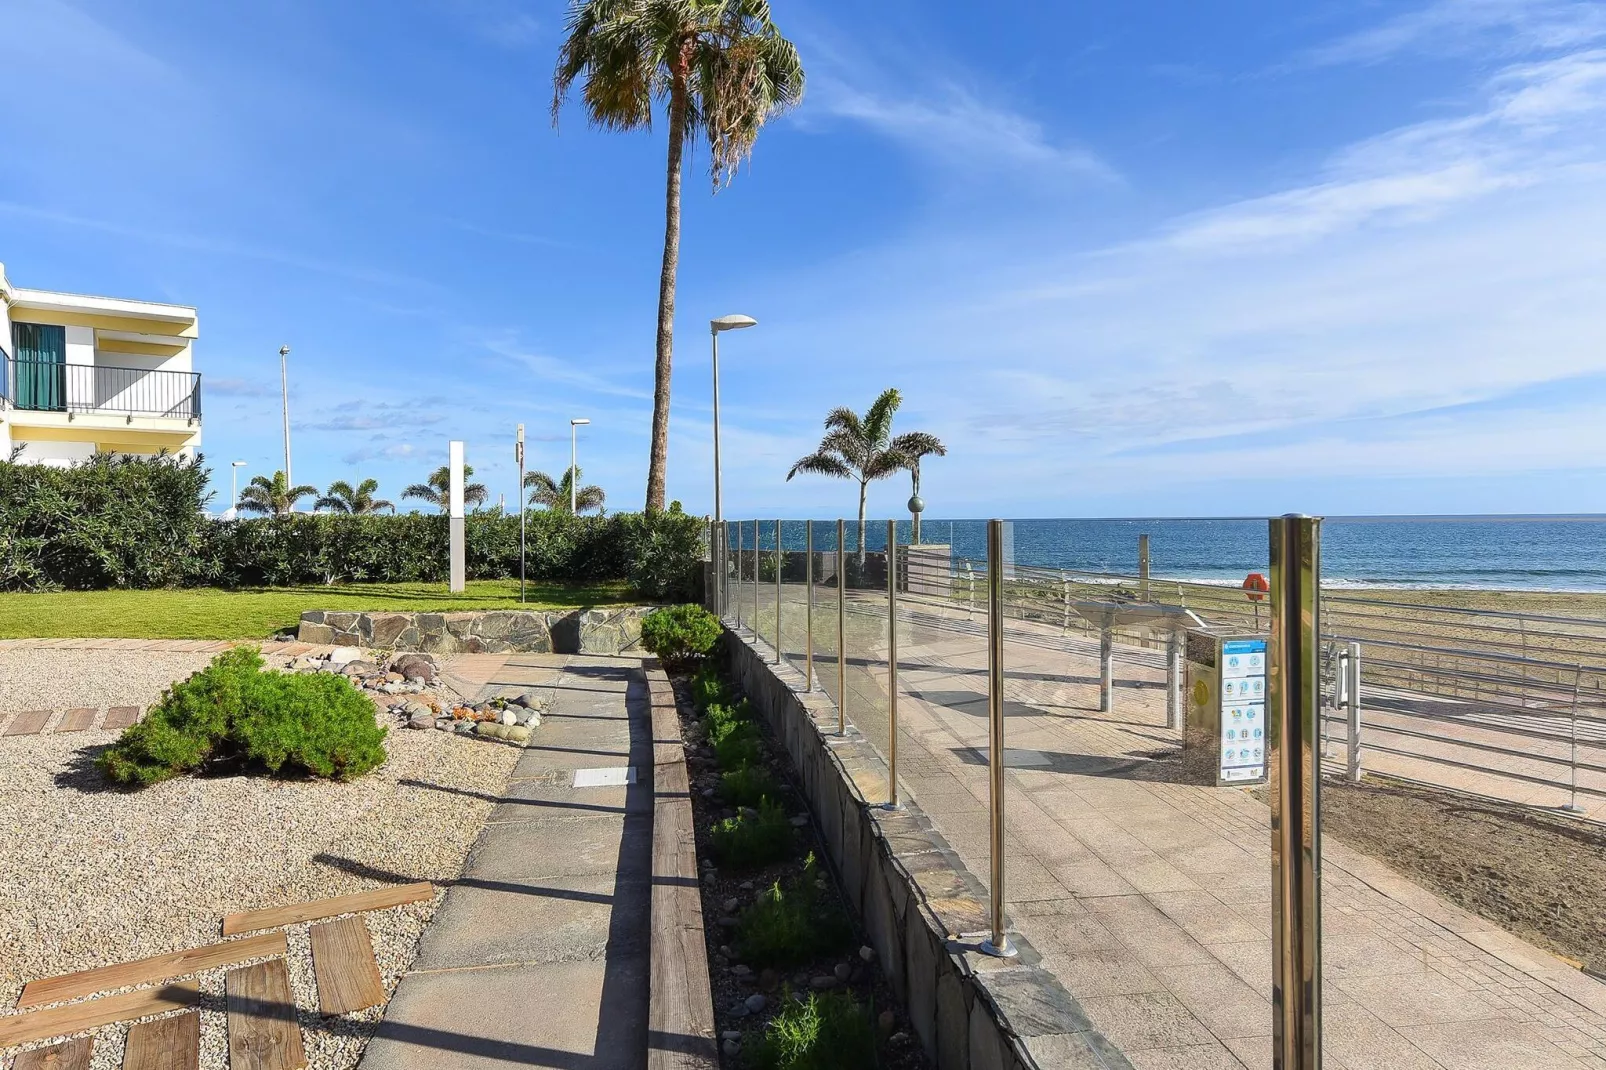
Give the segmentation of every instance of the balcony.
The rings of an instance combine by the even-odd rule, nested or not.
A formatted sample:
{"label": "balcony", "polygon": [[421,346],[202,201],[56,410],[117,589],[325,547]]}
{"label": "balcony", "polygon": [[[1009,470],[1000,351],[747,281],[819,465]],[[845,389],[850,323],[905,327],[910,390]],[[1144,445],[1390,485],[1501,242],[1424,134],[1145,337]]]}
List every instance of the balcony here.
{"label": "balcony", "polygon": [[75,414],[111,415],[181,419],[194,423],[201,419],[200,373],[94,364],[72,364],[5,357],[4,377],[0,381],[0,409],[67,413],[70,421]]}

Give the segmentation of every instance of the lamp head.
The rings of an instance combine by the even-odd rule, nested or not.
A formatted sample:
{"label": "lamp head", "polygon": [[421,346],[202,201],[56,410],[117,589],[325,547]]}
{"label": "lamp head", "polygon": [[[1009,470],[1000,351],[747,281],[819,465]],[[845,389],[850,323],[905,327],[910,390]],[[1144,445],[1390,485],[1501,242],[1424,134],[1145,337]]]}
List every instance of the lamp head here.
{"label": "lamp head", "polygon": [[237,468],[246,466],[249,462],[242,460],[237,460],[232,462],[231,463],[232,467]]}
{"label": "lamp head", "polygon": [[291,350],[289,344],[283,344],[279,350],[279,355],[282,357],[286,357]]}
{"label": "lamp head", "polygon": [[721,332],[746,328],[758,325],[756,319],[745,315],[733,314],[710,320],[711,332],[716,335]]}
{"label": "lamp head", "polygon": [[585,425],[589,425],[591,422],[589,418],[576,418],[570,420],[571,426]]}

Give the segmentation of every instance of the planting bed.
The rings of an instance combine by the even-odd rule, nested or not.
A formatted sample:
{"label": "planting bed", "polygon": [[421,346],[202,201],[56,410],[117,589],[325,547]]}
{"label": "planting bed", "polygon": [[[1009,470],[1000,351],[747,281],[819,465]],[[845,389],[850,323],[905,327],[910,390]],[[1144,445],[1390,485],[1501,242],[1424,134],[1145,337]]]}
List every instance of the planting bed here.
{"label": "planting bed", "polygon": [[875,955],[846,907],[785,758],[725,682],[707,669],[702,675],[672,675],[687,748],[714,1008],[725,1070],[868,1070],[873,1067],[913,1070],[930,1066],[884,980]]}

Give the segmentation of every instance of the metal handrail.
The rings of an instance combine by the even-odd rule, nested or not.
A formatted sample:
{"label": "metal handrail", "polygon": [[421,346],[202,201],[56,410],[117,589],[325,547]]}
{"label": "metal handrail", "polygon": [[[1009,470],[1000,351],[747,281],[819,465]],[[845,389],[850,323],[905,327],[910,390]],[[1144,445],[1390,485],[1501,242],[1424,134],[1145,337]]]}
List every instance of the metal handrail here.
{"label": "metal handrail", "polygon": [[21,411],[139,415],[197,420],[201,417],[200,373],[99,364],[72,364],[7,356],[0,392],[11,408]]}

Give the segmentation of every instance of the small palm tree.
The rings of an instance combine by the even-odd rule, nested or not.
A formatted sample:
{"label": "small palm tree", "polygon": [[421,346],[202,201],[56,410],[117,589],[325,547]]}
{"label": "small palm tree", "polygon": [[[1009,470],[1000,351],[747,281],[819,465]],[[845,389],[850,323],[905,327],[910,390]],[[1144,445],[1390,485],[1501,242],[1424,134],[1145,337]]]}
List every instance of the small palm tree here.
{"label": "small palm tree", "polygon": [[394,503],[388,500],[374,498],[378,488],[378,480],[371,478],[362,481],[354,488],[347,480],[336,481],[329,486],[327,494],[319,498],[314,509],[327,509],[333,512],[348,514],[367,514],[385,510],[395,511]]}
{"label": "small palm tree", "polygon": [[561,480],[555,480],[547,473],[536,471],[528,472],[525,477],[525,487],[531,489],[528,498],[530,505],[539,505],[556,512],[569,512],[572,491],[577,512],[584,512],[595,509],[600,510],[605,503],[605,493],[599,486],[591,485],[573,486],[583,475],[582,470],[572,467],[566,470]]}
{"label": "small palm tree", "polygon": [[[411,485],[404,490],[401,497],[419,499],[434,505],[444,512],[450,507],[449,493],[450,475],[448,466],[443,465],[430,474],[426,482]],[[478,506],[486,500],[488,492],[484,484],[464,482],[464,506]],[[465,464],[463,469],[465,482],[473,473],[473,467]]]}
{"label": "small palm tree", "polygon": [[311,485],[289,486],[284,470],[278,470],[270,477],[259,475],[252,478],[246,487],[241,490],[236,508],[241,511],[274,516],[284,516],[293,512],[296,502],[305,497],[318,495],[317,488]]}
{"label": "small palm tree", "polygon": [[881,394],[862,417],[850,409],[843,407],[832,410],[823,422],[827,432],[815,452],[798,460],[787,474],[788,481],[801,472],[855,480],[859,483],[858,524],[859,557],[864,557],[867,493],[869,483],[903,470],[918,471],[920,456],[946,453],[945,447],[933,436],[918,431],[892,438],[893,417],[902,400],[898,389],[890,388]]}
{"label": "small palm tree", "polygon": [[695,138],[707,140],[715,186],[728,179],[748,156],[766,119],[801,102],[805,76],[794,45],[782,37],[771,20],[767,0],[572,0],[554,78],[553,121],[574,82],[583,80],[582,101],[592,125],[609,130],[650,129],[655,101],[664,102],[668,126],[666,221],[658,310],[654,402],[646,506],[650,512],[664,509],[675,294],[680,240],[682,160],[685,146]]}

